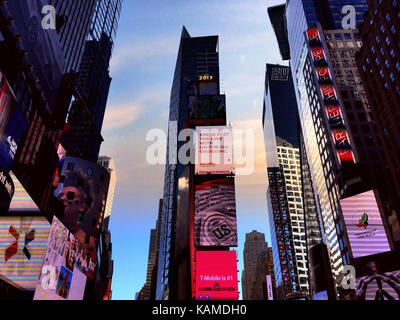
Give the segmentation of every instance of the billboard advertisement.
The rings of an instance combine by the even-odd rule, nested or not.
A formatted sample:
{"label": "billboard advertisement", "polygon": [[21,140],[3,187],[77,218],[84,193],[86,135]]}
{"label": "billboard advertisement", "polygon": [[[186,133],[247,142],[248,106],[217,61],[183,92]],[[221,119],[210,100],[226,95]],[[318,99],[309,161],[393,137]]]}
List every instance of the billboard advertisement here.
{"label": "billboard advertisement", "polygon": [[59,182],[55,191],[55,195],[65,204],[65,210],[63,216],[58,217],[62,222],[82,244],[83,242],[87,248],[92,253],[94,261],[97,254],[97,245],[103,221],[107,198],[110,176],[109,172],[104,168],[95,163],[81,159],[72,157],[66,157],[64,161]]}
{"label": "billboard advertisement", "polygon": [[344,219],[352,252],[354,258],[372,255],[389,251],[391,251],[388,240],[377,203],[375,195],[373,190],[367,192],[351,197],[344,199],[340,201]]}
{"label": "billboard advertisement", "polygon": [[83,244],[70,233],[68,229],[55,217],[54,217],[47,243],[46,251],[36,283],[36,287],[34,300],[83,300],[87,278],[94,270],[95,265],[91,258],[91,256]]}
{"label": "billboard advertisement", "polygon": [[27,129],[27,122],[25,117],[21,110],[16,105],[16,101],[9,85],[5,77],[0,70],[0,166],[8,171],[14,159],[17,152],[18,146],[22,139]]}
{"label": "billboard advertisement", "polygon": [[18,288],[28,290],[34,292],[46,250],[46,245],[50,230],[50,225],[48,221],[45,217],[0,217],[0,278],[13,285]]}
{"label": "billboard advertisement", "polygon": [[266,282],[267,296],[267,300],[274,300],[273,293],[273,288],[271,275],[267,275],[266,278]]}
{"label": "billboard advertisement", "polygon": [[238,300],[239,296],[238,291],[237,266],[237,257],[235,251],[197,251],[196,256],[196,300]]}
{"label": "billboard advertisement", "polygon": [[188,96],[188,123],[189,127],[192,127],[206,125],[226,125],[226,95],[200,95],[198,96]]}
{"label": "billboard advertisement", "polygon": [[230,127],[221,126],[217,127],[196,127],[196,157],[195,174],[232,174],[234,170],[233,157],[233,141],[232,128]]}
{"label": "billboard advertisement", "polygon": [[20,0],[18,1],[8,1],[7,4],[12,16],[15,18],[14,23],[18,31],[21,36],[21,40],[25,50],[28,51],[29,59],[34,68],[34,72],[39,79],[41,88],[48,103],[47,107],[50,112],[54,105],[59,87],[61,83],[65,65],[64,56],[56,30],[42,28],[42,21],[45,16],[41,10],[47,5],[49,5],[49,1],[43,0]]}
{"label": "billboard advertisement", "polygon": [[195,176],[195,247],[235,247],[238,245],[237,230],[236,205],[235,194],[235,182],[233,177],[219,176]]}
{"label": "billboard advertisement", "polygon": [[15,214],[22,213],[26,214],[27,213],[31,213],[36,215],[40,210],[20,182],[13,172],[9,172],[12,179],[15,189],[14,195],[11,202],[9,209],[9,213]]}
{"label": "billboard advertisement", "polygon": [[392,252],[367,257],[355,260],[354,265],[356,270],[355,295],[357,300],[373,300],[377,301],[382,300],[400,300],[400,259],[399,252],[392,251]]}

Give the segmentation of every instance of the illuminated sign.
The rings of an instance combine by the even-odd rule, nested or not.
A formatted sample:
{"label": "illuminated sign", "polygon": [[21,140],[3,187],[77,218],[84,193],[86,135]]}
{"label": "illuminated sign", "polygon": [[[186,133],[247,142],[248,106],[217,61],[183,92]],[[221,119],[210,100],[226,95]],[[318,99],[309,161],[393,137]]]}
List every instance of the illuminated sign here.
{"label": "illuminated sign", "polygon": [[196,157],[195,174],[230,174],[234,171],[233,158],[233,141],[232,128],[230,127],[219,126],[215,127],[196,127]]}
{"label": "illuminated sign", "polygon": [[211,81],[215,78],[211,75],[206,75],[208,74],[199,76],[199,81]]}
{"label": "illuminated sign", "polygon": [[[206,95],[202,95],[194,96],[195,95],[188,96],[188,126],[192,128],[199,126],[222,125],[222,126],[226,124],[226,99],[225,95]],[[213,90],[213,86],[210,88],[204,87],[200,87],[199,90],[208,92],[209,89]]]}
{"label": "illuminated sign", "polygon": [[214,246],[234,247],[238,245],[237,230],[235,187],[234,178],[223,176],[206,176],[197,175],[195,178],[195,243],[196,247],[207,247]]}
{"label": "illuminated sign", "polygon": [[320,90],[324,103],[328,122],[336,149],[337,158],[340,164],[347,163],[357,163],[350,142],[350,137],[346,129],[340,104],[340,100],[334,85],[334,77],[328,63],[328,57],[324,45],[324,41],[319,30],[315,25],[306,31],[305,34],[308,41],[310,51],[314,64],[317,79],[320,86]]}
{"label": "illuminated sign", "polygon": [[377,203],[375,195],[373,190],[351,197],[344,199],[340,201],[344,219],[353,256],[355,258],[372,255],[385,252],[390,251],[388,240]]}
{"label": "illuminated sign", "polygon": [[0,276],[15,286],[27,290],[35,290],[37,280],[40,274],[42,263],[46,250],[46,245],[50,230],[50,225],[46,218],[42,217],[0,217]]}
{"label": "illuminated sign", "polygon": [[267,297],[267,300],[274,300],[273,296],[273,292],[272,279],[270,275],[267,275],[266,278]]}
{"label": "illuminated sign", "polygon": [[39,275],[36,279],[36,288],[34,300],[83,300],[87,277],[91,267],[91,256],[83,244],[70,233],[68,229],[55,217],[54,217],[47,243],[47,249]]}
{"label": "illuminated sign", "polygon": [[196,300],[238,300],[239,296],[238,291],[237,266],[237,257],[235,251],[197,251],[196,256]]}

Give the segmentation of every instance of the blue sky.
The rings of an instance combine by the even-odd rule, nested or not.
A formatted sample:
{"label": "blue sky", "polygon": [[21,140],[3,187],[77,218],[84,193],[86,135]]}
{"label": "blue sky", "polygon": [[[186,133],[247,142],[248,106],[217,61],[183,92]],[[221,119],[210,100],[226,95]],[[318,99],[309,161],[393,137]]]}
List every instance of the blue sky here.
{"label": "blue sky", "polygon": [[245,234],[254,230],[266,233],[268,242],[270,242],[266,200],[266,171],[264,139],[261,129],[261,124],[266,63],[282,63],[267,13],[267,7],[282,3],[284,0],[201,0],[161,0],[139,1],[126,0],[123,5],[121,18],[111,65],[112,83],[103,130],[104,142],[101,153],[116,158],[117,183],[110,226],[113,245],[114,272],[112,288],[114,300],[132,300],[145,283],[147,264],[150,229],[155,227],[158,210],[158,201],[162,196],[164,173],[164,165],[150,166],[146,161],[146,150],[149,145],[146,141],[146,135],[149,130],[159,128],[167,131],[170,94],[182,27],[184,24],[192,37],[214,35],[219,35],[221,89],[227,96],[227,117],[234,127],[256,129],[255,172],[252,176],[237,177],[237,209],[239,242],[238,255],[240,272],[243,267],[243,247]]}

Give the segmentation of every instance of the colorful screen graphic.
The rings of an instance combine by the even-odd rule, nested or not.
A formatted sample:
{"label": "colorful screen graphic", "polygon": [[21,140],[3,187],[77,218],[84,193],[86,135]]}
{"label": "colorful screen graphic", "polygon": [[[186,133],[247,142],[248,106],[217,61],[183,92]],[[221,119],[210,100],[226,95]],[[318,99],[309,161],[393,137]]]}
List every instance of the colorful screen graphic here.
{"label": "colorful screen graphic", "polygon": [[237,267],[237,257],[235,251],[198,251],[196,254],[196,300],[238,300],[238,290]]}
{"label": "colorful screen graphic", "polygon": [[208,176],[195,176],[195,243],[196,247],[222,246],[233,247],[238,246],[237,231],[236,207],[235,194],[235,185],[234,178],[213,176],[212,178]]}
{"label": "colorful screen graphic", "polygon": [[55,216],[53,222],[48,239],[46,254],[44,258],[39,278],[36,282],[37,283],[34,300],[82,300],[84,293],[88,274],[93,273],[95,265],[89,253],[82,244],[68,230]]}
{"label": "colorful screen graphic", "polygon": [[375,195],[373,189],[371,191],[347,198],[340,201],[345,222],[351,248],[353,254],[353,258],[361,257],[390,251],[388,240],[382,220],[380,212],[377,204]]}
{"label": "colorful screen graphic", "polygon": [[221,127],[196,127],[196,157],[195,174],[232,174],[234,170],[233,157],[233,144],[232,127],[219,126]]}
{"label": "colorful screen graphic", "polygon": [[190,127],[206,125],[226,125],[226,99],[225,95],[202,95],[200,96],[189,96],[188,107],[188,124]]}
{"label": "colorful screen graphic", "polygon": [[50,230],[50,225],[46,218],[42,217],[0,217],[0,276],[8,282],[20,288],[27,290],[35,290],[36,285],[46,250],[46,245]]}

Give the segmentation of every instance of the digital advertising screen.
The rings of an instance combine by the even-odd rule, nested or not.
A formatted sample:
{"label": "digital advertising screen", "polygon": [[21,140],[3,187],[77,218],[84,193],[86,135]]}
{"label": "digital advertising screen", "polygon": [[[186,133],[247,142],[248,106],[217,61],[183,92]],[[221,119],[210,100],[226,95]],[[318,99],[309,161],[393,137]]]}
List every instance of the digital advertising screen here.
{"label": "digital advertising screen", "polygon": [[51,227],[49,221],[44,217],[0,217],[0,278],[1,278],[12,285],[25,290],[34,291],[37,283],[46,249],[46,245]]}
{"label": "digital advertising screen", "polygon": [[391,251],[388,240],[377,203],[375,195],[373,190],[361,194],[341,200],[340,202],[353,256],[355,258]]}
{"label": "digital advertising screen", "polygon": [[29,53],[29,58],[34,68],[34,72],[40,81],[40,85],[43,90],[45,96],[48,103],[49,112],[54,106],[59,87],[63,76],[65,64],[64,54],[61,47],[57,32],[57,30],[49,28],[45,29],[42,25],[42,21],[45,16],[41,10],[47,5],[49,5],[49,1],[43,0],[20,0],[18,1],[8,1],[7,5],[14,19],[14,23],[18,31],[21,36],[21,40],[25,48]]}
{"label": "digital advertising screen", "polygon": [[88,273],[93,273],[95,265],[91,258],[91,256],[84,246],[56,217],[54,217],[47,243],[46,251],[36,283],[36,287],[34,300],[83,300]]}
{"label": "digital advertising screen", "polygon": [[12,179],[9,173],[0,166],[0,214],[7,214],[8,211],[10,206],[11,201],[15,191],[15,187]]}
{"label": "digital advertising screen", "polygon": [[237,266],[237,257],[235,251],[197,251],[196,256],[196,300],[238,300],[239,296],[238,289]]}
{"label": "digital advertising screen", "polygon": [[8,171],[14,159],[23,136],[27,129],[27,122],[25,117],[21,110],[16,105],[16,101],[11,89],[5,77],[0,70],[0,166]]}
{"label": "digital advertising screen", "polygon": [[80,242],[84,244],[91,253],[93,261],[96,261],[97,251],[97,246],[105,211],[110,178],[109,171],[95,163],[81,159],[72,157],[66,157],[63,161],[63,167],[61,172],[60,179],[54,192],[55,196],[63,202],[65,206],[64,215],[59,217],[62,222],[73,234]]}
{"label": "digital advertising screen", "polygon": [[233,177],[219,176],[195,176],[195,243],[196,247],[235,247],[238,245],[236,208],[235,189],[235,181]]}
{"label": "digital advertising screen", "polygon": [[195,174],[232,174],[234,170],[233,155],[233,142],[232,127],[219,126],[221,127],[196,127],[196,155]]}
{"label": "digital advertising screen", "polygon": [[226,95],[200,95],[198,96],[188,96],[188,123],[190,127],[199,126],[222,125],[226,124]]}

